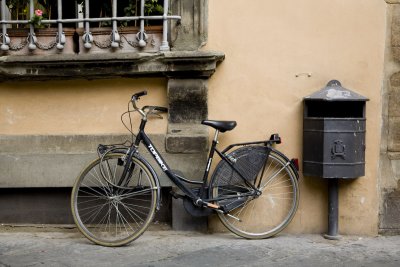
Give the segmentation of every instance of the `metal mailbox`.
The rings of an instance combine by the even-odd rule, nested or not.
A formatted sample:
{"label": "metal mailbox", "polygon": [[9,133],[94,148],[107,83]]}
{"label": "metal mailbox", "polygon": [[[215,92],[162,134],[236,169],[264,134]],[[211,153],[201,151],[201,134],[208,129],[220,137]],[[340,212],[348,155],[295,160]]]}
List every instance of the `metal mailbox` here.
{"label": "metal mailbox", "polygon": [[365,175],[365,148],[366,120],[365,111],[367,98],[347,89],[342,87],[340,82],[336,80],[331,80],[327,86],[311,95],[304,98],[303,139],[303,174],[306,176],[317,176],[323,178],[330,178],[328,184],[328,233],[323,236],[328,239],[340,239],[338,232],[338,221],[339,215],[338,202],[339,178],[355,178]]}
{"label": "metal mailbox", "polygon": [[303,173],[307,176],[316,176],[324,178],[353,178],[364,176],[365,172],[365,139],[366,127],[365,106],[367,98],[347,89],[342,87],[339,81],[333,79],[322,89],[311,95],[304,98],[303,142]]}

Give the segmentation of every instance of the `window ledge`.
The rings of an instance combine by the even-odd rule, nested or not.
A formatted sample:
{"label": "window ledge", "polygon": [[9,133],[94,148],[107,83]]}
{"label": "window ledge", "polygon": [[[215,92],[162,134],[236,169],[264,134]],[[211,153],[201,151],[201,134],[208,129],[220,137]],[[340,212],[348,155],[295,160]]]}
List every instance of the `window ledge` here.
{"label": "window ledge", "polygon": [[175,51],[173,52],[142,53],[90,54],[71,55],[67,54],[48,55],[14,56],[4,56],[0,57],[0,81],[17,80],[43,80],[66,79],[90,79],[120,77],[188,77],[208,78],[214,73],[218,63],[222,62],[226,56],[221,52],[211,51]]}

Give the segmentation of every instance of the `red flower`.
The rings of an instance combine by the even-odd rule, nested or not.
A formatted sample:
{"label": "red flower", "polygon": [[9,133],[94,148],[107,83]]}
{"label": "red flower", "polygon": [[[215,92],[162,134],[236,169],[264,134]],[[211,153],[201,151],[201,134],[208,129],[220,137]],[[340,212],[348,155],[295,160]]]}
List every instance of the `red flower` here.
{"label": "red flower", "polygon": [[42,16],[43,15],[43,11],[39,9],[35,10],[35,15],[38,16]]}

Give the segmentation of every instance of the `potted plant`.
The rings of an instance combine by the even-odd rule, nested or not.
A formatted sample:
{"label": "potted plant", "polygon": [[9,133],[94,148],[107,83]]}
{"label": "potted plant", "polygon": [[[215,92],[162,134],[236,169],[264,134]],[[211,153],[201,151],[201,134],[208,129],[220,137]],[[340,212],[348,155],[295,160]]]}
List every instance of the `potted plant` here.
{"label": "potted plant", "polygon": [[[74,53],[75,49],[75,45],[73,42],[73,36],[75,32],[75,28],[63,28],[64,36],[59,37],[58,29],[56,24],[45,24],[41,22],[46,19],[55,19],[58,15],[51,12],[56,9],[57,0],[34,0],[34,14],[30,17],[29,10],[29,0],[6,0],[6,4],[11,14],[11,20],[28,20],[30,24],[10,24],[14,27],[7,29],[7,33],[10,38],[9,50],[4,52],[13,55],[42,54],[62,53]],[[33,25],[34,29],[34,34],[31,34],[29,25]],[[65,43],[61,43],[64,41],[65,36]],[[35,45],[31,44],[32,41]]]}
{"label": "potted plant", "polygon": [[[87,45],[84,39],[88,37],[85,32],[85,27],[77,30],[80,36],[80,53],[101,53],[106,51],[119,52],[130,52],[139,50],[149,52],[158,52],[162,39],[162,20],[150,20],[145,22],[146,40],[146,46],[141,48],[137,39],[137,35],[140,30],[139,26],[140,24],[138,20],[130,21],[119,21],[117,25],[119,44],[113,47],[113,30],[111,21],[96,23],[90,23],[90,33],[92,37],[91,41],[93,45]],[[119,0],[117,8],[117,17],[127,16],[128,17],[140,15],[140,0]],[[90,17],[112,17],[112,0],[97,0],[95,3],[90,2]],[[163,14],[163,8],[161,4],[162,0],[145,0],[144,13],[147,16]],[[83,5],[83,13],[85,13],[84,0],[79,0],[78,3]]]}

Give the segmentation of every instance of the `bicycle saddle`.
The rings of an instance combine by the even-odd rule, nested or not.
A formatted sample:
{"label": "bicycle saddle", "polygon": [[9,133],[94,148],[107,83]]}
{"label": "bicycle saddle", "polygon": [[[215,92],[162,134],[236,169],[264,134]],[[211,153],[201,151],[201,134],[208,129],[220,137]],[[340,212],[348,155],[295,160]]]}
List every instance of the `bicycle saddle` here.
{"label": "bicycle saddle", "polygon": [[236,121],[220,121],[208,120],[204,120],[201,122],[203,125],[207,125],[212,127],[220,131],[221,132],[229,131],[235,128],[237,124]]}

